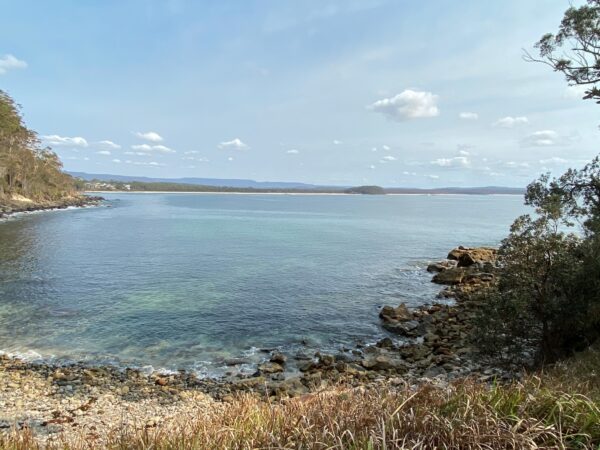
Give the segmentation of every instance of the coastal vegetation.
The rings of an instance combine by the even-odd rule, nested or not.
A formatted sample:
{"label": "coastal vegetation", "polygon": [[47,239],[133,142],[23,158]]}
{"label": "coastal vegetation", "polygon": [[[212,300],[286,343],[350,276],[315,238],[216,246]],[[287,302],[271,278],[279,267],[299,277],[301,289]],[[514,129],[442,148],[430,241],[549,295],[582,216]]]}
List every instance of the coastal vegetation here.
{"label": "coastal vegetation", "polygon": [[62,165],[57,155],[48,148],[42,146],[35,132],[28,128],[24,123],[18,106],[12,98],[5,92],[0,90],[0,206],[24,201],[39,202],[54,201],[73,196],[77,194],[77,183],[72,177],[62,171]]}

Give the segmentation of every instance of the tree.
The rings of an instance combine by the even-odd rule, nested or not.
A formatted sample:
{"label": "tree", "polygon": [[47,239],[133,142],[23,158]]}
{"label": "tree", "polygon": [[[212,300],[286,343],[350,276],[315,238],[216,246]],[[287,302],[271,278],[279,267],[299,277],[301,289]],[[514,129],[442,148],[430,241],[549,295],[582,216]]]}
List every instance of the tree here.
{"label": "tree", "polygon": [[26,127],[20,113],[19,107],[9,95],[0,90],[0,200],[19,194],[35,200],[55,200],[75,192],[74,180],[68,175],[62,172],[62,165],[57,155],[48,148],[41,147],[36,133]]}
{"label": "tree", "polygon": [[588,0],[586,5],[579,7],[571,7],[566,11],[556,34],[549,33],[544,35],[535,46],[539,50],[540,59],[536,58],[526,51],[524,60],[542,62],[552,67],[555,71],[563,73],[566,79],[570,85],[582,85],[587,87],[583,99],[592,99],[600,104],[600,90],[594,85],[600,81],[600,0]]}

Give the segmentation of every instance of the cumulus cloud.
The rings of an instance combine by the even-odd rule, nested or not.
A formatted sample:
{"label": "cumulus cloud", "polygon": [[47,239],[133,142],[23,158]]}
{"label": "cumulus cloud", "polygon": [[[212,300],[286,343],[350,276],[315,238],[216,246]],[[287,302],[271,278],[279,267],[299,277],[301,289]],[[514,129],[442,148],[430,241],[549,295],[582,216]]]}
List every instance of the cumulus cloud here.
{"label": "cumulus cloud", "polygon": [[507,162],[504,163],[504,167],[509,168],[518,168],[525,169],[530,167],[530,164],[526,162],[507,161]]}
{"label": "cumulus cloud", "polygon": [[382,157],[382,160],[387,161],[396,161],[397,159],[397,158],[391,155],[387,155],[387,156]]}
{"label": "cumulus cloud", "polygon": [[403,175],[412,176],[416,176],[417,174],[416,172],[402,171]]}
{"label": "cumulus cloud", "polygon": [[431,161],[431,164],[442,167],[455,168],[467,168],[471,166],[471,162],[469,158],[465,156],[457,156],[450,158],[441,158]]}
{"label": "cumulus cloud", "polygon": [[141,139],[146,140],[152,142],[161,142],[165,139],[156,132],[152,131],[147,131],[149,132],[134,132],[134,135]]}
{"label": "cumulus cloud", "polygon": [[382,148],[384,151],[389,151],[390,149],[390,147],[386,145],[383,145]]}
{"label": "cumulus cloud", "polygon": [[119,159],[113,159],[112,162],[117,164],[121,163],[121,160]]}
{"label": "cumulus cloud", "polygon": [[299,150],[295,149],[291,149],[286,151],[287,154],[299,154]]}
{"label": "cumulus cloud", "polygon": [[104,150],[96,152],[97,154],[102,155],[111,155],[111,152],[107,150]]}
{"label": "cumulus cloud", "polygon": [[170,148],[163,145],[136,144],[131,146],[132,150],[137,150],[147,154],[148,152],[157,151],[155,152],[166,153],[175,153],[176,151]]}
{"label": "cumulus cloud", "polygon": [[88,147],[89,144],[85,138],[77,136],[78,137],[65,137],[57,135],[46,135],[41,138],[50,145],[57,146],[85,147]]}
{"label": "cumulus cloud", "polygon": [[334,141],[333,139],[333,144],[335,145],[339,145],[343,144],[343,142],[339,140],[335,139]]}
{"label": "cumulus cloud", "polygon": [[470,154],[471,153],[465,150],[459,150],[458,153],[461,156],[469,156]]}
{"label": "cumulus cloud", "polygon": [[376,166],[374,165],[370,165],[367,167],[372,170],[376,168]]}
{"label": "cumulus cloud", "polygon": [[237,138],[232,139],[234,140],[221,142],[218,146],[219,149],[224,150],[245,150],[250,148],[250,147],[238,138]]}
{"label": "cumulus cloud", "polygon": [[559,145],[565,143],[563,139],[559,136],[557,132],[553,130],[541,130],[533,133],[529,135],[522,139],[521,144],[527,147],[541,147],[554,146]]}
{"label": "cumulus cloud", "polygon": [[508,116],[503,118],[499,119],[495,122],[494,122],[493,126],[503,128],[513,128],[516,126],[527,124],[529,122],[528,117],[523,116],[514,117]]}
{"label": "cumulus cloud", "polygon": [[439,110],[437,103],[439,96],[430,92],[418,91],[408,89],[393,97],[381,99],[367,107],[372,111],[383,114],[392,120],[399,121],[404,121],[412,119],[434,117],[439,115]]}
{"label": "cumulus cloud", "polygon": [[472,112],[462,112],[458,115],[461,119],[470,120],[477,120],[479,117],[480,116],[476,113]]}
{"label": "cumulus cloud", "polygon": [[0,75],[6,74],[10,70],[19,69],[23,69],[27,67],[27,63],[24,61],[17,58],[11,54],[6,54],[0,58]]}
{"label": "cumulus cloud", "polygon": [[129,151],[125,151],[127,152],[123,152],[127,155],[144,156],[151,156],[151,154],[146,152],[136,151],[138,152]]}
{"label": "cumulus cloud", "polygon": [[102,140],[97,143],[98,146],[110,149],[120,149],[121,147],[121,145],[115,143],[109,140]]}
{"label": "cumulus cloud", "polygon": [[440,178],[438,175],[435,175],[431,174],[433,175],[428,175],[428,179],[429,178],[433,180],[436,180]]}

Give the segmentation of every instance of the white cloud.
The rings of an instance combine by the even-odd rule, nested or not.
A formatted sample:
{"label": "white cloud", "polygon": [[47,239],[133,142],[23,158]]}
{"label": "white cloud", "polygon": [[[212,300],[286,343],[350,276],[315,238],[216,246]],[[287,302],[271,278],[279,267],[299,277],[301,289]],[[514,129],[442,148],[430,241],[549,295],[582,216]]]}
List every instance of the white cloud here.
{"label": "white cloud", "polygon": [[479,117],[480,116],[476,113],[472,112],[462,112],[458,115],[461,119],[470,120],[477,120]]}
{"label": "white cloud", "polygon": [[408,89],[393,97],[381,99],[369,106],[368,109],[386,115],[389,119],[397,121],[403,121],[413,119],[434,117],[439,115],[439,110],[437,106],[437,101],[439,96],[430,92],[418,91]]}
{"label": "white cloud", "polygon": [[390,147],[386,145],[383,145],[382,148],[384,151],[389,151],[390,149]]}
{"label": "white cloud", "polygon": [[27,63],[24,61],[17,58],[11,54],[7,54],[0,58],[0,75],[6,74],[9,70],[18,69],[23,69],[27,67]]}
{"label": "white cloud", "polygon": [[251,148],[243,142],[238,138],[235,138],[234,140],[221,142],[218,146],[219,149],[226,150],[245,150]]}
{"label": "white cloud", "polygon": [[554,130],[540,130],[542,131],[537,131],[525,137],[520,143],[524,146],[543,147],[559,145],[559,144],[564,142]]}
{"label": "white cloud", "polygon": [[193,151],[185,151],[184,154],[187,155],[193,154],[197,154],[200,152],[195,150]]}
{"label": "white cloud", "polygon": [[109,140],[102,140],[104,141],[100,141],[96,144],[99,145],[101,147],[112,149],[120,149],[121,147],[121,145],[115,143]]}
{"label": "white cloud", "polygon": [[111,152],[107,150],[102,150],[104,151],[100,151],[96,152],[97,154],[102,155],[111,155]]}
{"label": "white cloud", "polygon": [[50,145],[59,146],[87,147],[89,145],[86,139],[82,137],[65,137],[57,135],[46,135],[41,137],[45,141]]}
{"label": "white cloud", "polygon": [[403,175],[412,176],[416,176],[417,174],[416,172],[402,171]]}
{"label": "white cloud", "polygon": [[235,159],[232,157],[228,157],[228,161],[232,161]]}
{"label": "white cloud", "polygon": [[456,168],[467,168],[471,166],[471,160],[465,156],[458,156],[451,158],[441,158],[431,161],[431,165],[436,165],[441,167]]}
{"label": "white cloud", "polygon": [[520,168],[525,169],[530,167],[529,163],[525,162],[518,162],[512,161],[508,161],[503,165],[507,168]]}
{"label": "white cloud", "polygon": [[396,161],[397,159],[396,157],[389,155],[382,157],[382,160],[387,161]]}
{"label": "white cloud", "polygon": [[137,151],[138,152],[129,151],[125,151],[127,152],[123,152],[127,155],[145,156],[151,156],[151,154],[150,153]]}
{"label": "white cloud", "polygon": [[185,156],[187,157],[183,157],[182,160],[196,161],[199,162],[209,162],[209,159],[203,157],[193,156]]}
{"label": "white cloud", "polygon": [[112,162],[115,163],[121,163],[121,160],[119,159],[113,159]]}
{"label": "white cloud", "polygon": [[529,121],[527,117],[522,116],[514,117],[508,116],[503,118],[499,119],[495,122],[494,122],[493,126],[503,128],[514,128],[515,126],[527,124]]}
{"label": "white cloud", "polygon": [[369,167],[368,165],[369,169],[371,169],[372,170],[376,168],[376,166],[374,165],[370,165]]}
{"label": "white cloud", "polygon": [[295,149],[291,149],[286,151],[287,154],[299,154],[299,150]]}
{"label": "white cloud", "polygon": [[128,164],[136,165],[141,166],[151,166],[153,167],[164,166],[164,164],[159,163],[155,161],[147,162],[143,162],[128,160],[126,160],[125,163]]}
{"label": "white cloud", "polygon": [[540,164],[547,165],[561,165],[569,163],[566,159],[554,156],[554,157],[549,158],[540,160]]}
{"label": "white cloud", "polygon": [[335,139],[334,141],[333,139],[333,144],[335,145],[339,145],[343,144],[343,142],[339,140]]}
{"label": "white cloud", "polygon": [[440,178],[438,175],[435,175],[431,174],[433,175],[428,175],[428,179],[429,178],[433,180],[436,180]]}
{"label": "white cloud", "polygon": [[176,151],[170,148],[163,145],[156,145],[151,147],[153,151],[157,151],[163,153],[175,153]]}
{"label": "white cloud", "polygon": [[153,131],[150,131],[146,132],[136,132],[133,134],[139,138],[152,142],[162,142],[164,139],[157,133]]}
{"label": "white cloud", "polygon": [[154,151],[162,153],[175,153],[176,151],[170,148],[163,145],[136,144],[131,146],[132,150],[137,150],[143,152],[149,152]]}
{"label": "white cloud", "polygon": [[377,147],[372,147],[371,150],[373,152],[377,152],[378,148],[377,150]]}
{"label": "white cloud", "polygon": [[463,150],[459,150],[458,153],[461,156],[469,156],[470,154],[470,152]]}

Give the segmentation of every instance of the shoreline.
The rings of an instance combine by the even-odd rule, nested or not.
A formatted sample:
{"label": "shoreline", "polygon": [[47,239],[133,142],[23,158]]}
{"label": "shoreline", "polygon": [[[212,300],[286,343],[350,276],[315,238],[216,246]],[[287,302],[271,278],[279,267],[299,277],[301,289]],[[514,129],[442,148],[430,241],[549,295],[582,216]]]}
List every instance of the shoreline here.
{"label": "shoreline", "polygon": [[55,201],[36,202],[32,201],[14,200],[8,204],[0,204],[0,220],[22,214],[49,211],[63,210],[75,208],[83,208],[87,207],[98,206],[104,199],[98,196],[89,195],[85,194],[75,197],[69,197]]}
{"label": "shoreline", "polygon": [[[368,386],[417,386],[428,383],[443,387],[456,380],[471,379],[486,383],[496,380],[504,382],[520,377],[519,373],[498,368],[474,352],[468,342],[469,317],[478,305],[471,295],[493,282],[493,274],[484,271],[479,263],[465,269],[456,267],[457,260],[450,259],[429,265],[428,272],[438,272],[432,281],[445,285],[437,298],[455,298],[455,304],[434,303],[409,311],[404,305],[383,307],[379,315],[380,324],[390,335],[405,338],[408,343],[400,344],[388,336],[371,345],[358,345],[333,354],[284,355],[275,350],[265,354],[263,362],[259,363],[254,373],[227,378],[199,378],[195,373],[183,370],[165,373],[143,369],[89,364],[84,362],[68,364],[37,363],[0,354],[0,394],[0,432],[15,425],[28,427],[45,439],[72,432],[73,427],[87,429],[94,425],[96,432],[119,425],[126,413],[143,428],[149,423],[161,422],[201,405],[216,410],[239,395],[281,399],[307,396],[338,386],[361,389]],[[297,373],[285,373],[293,358],[298,369]],[[447,257],[471,250],[459,248],[452,251]],[[488,253],[495,257],[494,251],[487,249]],[[445,279],[438,276],[445,273]]]}
{"label": "shoreline", "polygon": [[369,197],[404,196],[484,196],[488,197],[499,196],[515,196],[522,197],[522,194],[499,193],[485,194],[447,193],[389,193],[378,195],[358,194],[339,192],[340,193],[306,192],[233,192],[199,191],[140,191],[108,190],[106,191],[85,191],[86,193],[95,194],[181,194],[222,195],[278,195],[301,196],[346,196]]}

